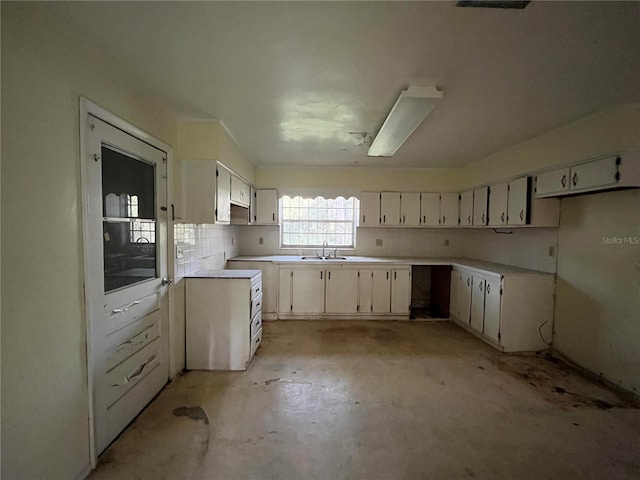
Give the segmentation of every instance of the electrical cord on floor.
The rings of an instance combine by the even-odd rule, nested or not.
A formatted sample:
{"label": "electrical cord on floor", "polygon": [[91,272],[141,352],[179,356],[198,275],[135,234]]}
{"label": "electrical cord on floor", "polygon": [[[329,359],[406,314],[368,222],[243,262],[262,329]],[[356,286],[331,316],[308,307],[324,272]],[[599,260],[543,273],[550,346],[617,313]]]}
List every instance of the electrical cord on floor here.
{"label": "electrical cord on floor", "polygon": [[542,333],[542,329],[547,322],[548,324],[548,321],[544,321],[539,327],[539,333],[540,337],[545,344],[549,346],[551,346],[551,343],[546,341]]}

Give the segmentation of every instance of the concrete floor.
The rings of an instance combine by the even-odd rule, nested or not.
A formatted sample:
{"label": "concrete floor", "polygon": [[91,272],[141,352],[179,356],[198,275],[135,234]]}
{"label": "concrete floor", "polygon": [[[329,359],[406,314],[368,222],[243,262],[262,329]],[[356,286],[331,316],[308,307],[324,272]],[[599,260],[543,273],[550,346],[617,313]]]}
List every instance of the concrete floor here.
{"label": "concrete floor", "polygon": [[171,383],[104,454],[91,479],[340,479],[398,479],[419,478],[442,479],[496,478],[513,479],[640,479],[640,410],[634,400],[584,378],[565,365],[542,358],[503,355],[450,322],[322,321],[305,322],[283,321],[265,323],[263,344],[247,372],[187,372]]}

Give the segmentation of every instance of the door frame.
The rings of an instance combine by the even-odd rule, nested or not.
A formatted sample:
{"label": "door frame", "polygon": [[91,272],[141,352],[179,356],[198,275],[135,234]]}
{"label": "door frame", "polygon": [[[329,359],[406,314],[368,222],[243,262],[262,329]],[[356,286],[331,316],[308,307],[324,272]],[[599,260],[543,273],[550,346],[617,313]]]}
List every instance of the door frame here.
{"label": "door frame", "polygon": [[[92,115],[126,133],[166,153],[167,159],[167,174],[166,189],[167,207],[173,209],[173,148],[85,97],[79,96],[79,116],[80,178],[82,198],[80,207],[82,224],[84,308],[85,344],[86,348],[89,444],[90,459],[92,468],[97,468],[97,442],[95,429],[94,378],[95,367],[92,340],[92,324],[90,319],[95,317],[98,312],[93,312],[91,299],[97,289],[91,280],[92,274],[89,270],[89,238],[88,199],[90,192],[88,188],[86,160],[88,154],[88,136],[87,115]],[[168,323],[167,339],[168,363],[167,375],[169,379],[174,377],[177,371],[176,361],[172,346],[175,336],[174,328],[175,318],[172,306],[174,305],[174,290],[170,286],[167,293]],[[174,220],[170,211],[167,217],[167,273],[170,278],[174,278],[174,260],[173,249],[174,239],[173,228]]]}

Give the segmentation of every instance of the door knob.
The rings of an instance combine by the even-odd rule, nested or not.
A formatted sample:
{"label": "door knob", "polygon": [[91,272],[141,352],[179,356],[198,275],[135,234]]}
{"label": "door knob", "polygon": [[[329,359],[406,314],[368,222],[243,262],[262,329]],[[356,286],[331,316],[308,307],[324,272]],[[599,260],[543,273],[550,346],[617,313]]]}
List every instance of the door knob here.
{"label": "door knob", "polygon": [[164,286],[171,286],[173,283],[173,279],[169,277],[163,277],[161,281],[161,285]]}

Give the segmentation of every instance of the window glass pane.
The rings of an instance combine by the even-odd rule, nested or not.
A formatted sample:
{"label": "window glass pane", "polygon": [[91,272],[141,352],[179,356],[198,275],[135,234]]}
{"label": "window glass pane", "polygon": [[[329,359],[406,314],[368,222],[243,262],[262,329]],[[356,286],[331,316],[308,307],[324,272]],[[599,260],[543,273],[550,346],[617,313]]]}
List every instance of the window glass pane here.
{"label": "window glass pane", "polygon": [[318,197],[312,199],[308,198],[283,196],[281,200],[281,211],[282,215],[281,230],[281,240],[282,246],[301,247],[321,247],[325,241],[329,247],[341,247],[346,248],[355,246],[355,223],[358,217],[359,202],[353,196],[347,199],[340,197],[333,199]]}

